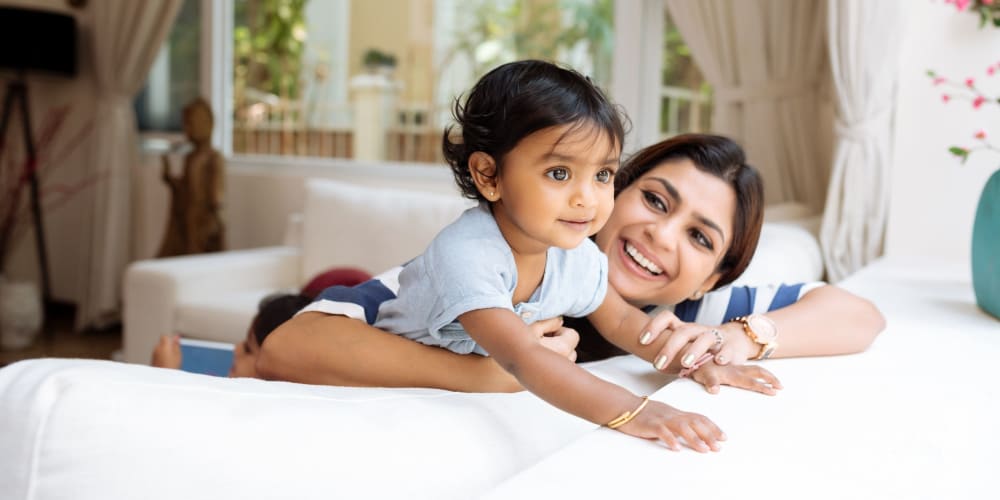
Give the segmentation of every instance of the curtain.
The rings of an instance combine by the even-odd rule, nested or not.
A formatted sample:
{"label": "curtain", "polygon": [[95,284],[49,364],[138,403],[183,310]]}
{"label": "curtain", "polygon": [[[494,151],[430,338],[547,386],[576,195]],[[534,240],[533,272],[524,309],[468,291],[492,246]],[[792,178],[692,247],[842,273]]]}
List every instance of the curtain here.
{"label": "curtain", "polygon": [[819,89],[824,77],[823,5],[821,0],[667,0],[666,5],[700,69],[714,89],[713,131],[736,139],[746,149],[750,162],[760,170],[764,179],[766,202],[772,204],[787,201],[798,201],[808,205],[818,212],[823,205],[828,175],[822,153],[824,144],[819,119]]}
{"label": "curtain", "polygon": [[90,225],[89,238],[81,252],[83,276],[81,283],[83,288],[77,310],[76,325],[77,330],[99,323],[118,310],[122,275],[128,261],[130,196],[130,172],[138,158],[136,125],[132,100],[143,84],[157,53],[170,31],[182,0],[97,0],[90,3],[92,19],[91,50],[96,82],[95,126],[89,167],[92,177],[104,179],[96,184],[86,217]]}
{"label": "curtain", "polygon": [[828,276],[831,281],[842,279],[881,255],[887,219],[892,122],[901,44],[906,24],[906,4],[900,0],[828,0],[827,32],[829,56],[835,94],[836,134],[832,171],[820,235]]}

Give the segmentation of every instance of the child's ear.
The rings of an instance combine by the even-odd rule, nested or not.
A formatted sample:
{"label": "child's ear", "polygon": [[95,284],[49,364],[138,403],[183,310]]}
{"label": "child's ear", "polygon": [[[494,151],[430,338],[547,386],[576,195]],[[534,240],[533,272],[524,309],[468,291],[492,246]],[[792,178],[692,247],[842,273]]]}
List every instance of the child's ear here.
{"label": "child's ear", "polygon": [[496,202],[500,197],[499,188],[497,180],[497,169],[496,164],[491,156],[483,152],[478,151],[471,154],[468,162],[470,174],[480,194],[490,202]]}

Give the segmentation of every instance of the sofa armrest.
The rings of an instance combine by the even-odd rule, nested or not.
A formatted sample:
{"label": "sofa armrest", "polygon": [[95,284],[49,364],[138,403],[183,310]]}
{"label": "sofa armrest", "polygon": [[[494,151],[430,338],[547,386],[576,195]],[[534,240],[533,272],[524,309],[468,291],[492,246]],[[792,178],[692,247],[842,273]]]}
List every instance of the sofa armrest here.
{"label": "sofa armrest", "polygon": [[134,363],[148,363],[151,352],[161,334],[175,333],[177,303],[195,297],[215,296],[228,292],[251,289],[298,287],[300,283],[300,250],[294,247],[277,246],[263,248],[139,261],[129,266],[124,277],[123,346],[124,361]]}

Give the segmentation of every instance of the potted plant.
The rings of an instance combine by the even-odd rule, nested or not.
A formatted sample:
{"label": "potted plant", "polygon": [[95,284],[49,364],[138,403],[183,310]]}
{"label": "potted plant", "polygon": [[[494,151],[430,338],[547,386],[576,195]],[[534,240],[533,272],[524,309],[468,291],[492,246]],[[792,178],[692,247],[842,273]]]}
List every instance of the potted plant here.
{"label": "potted plant", "polygon": [[[1000,261],[997,257],[1000,253],[1000,164],[984,186],[978,205],[973,228],[972,249],[972,280],[977,303],[982,309],[1000,320]],[[1000,96],[989,94],[978,85],[975,78],[969,77],[961,81],[950,79],[930,70],[926,73],[932,80],[933,85],[948,89],[940,95],[943,103],[967,101],[975,111],[990,108],[989,112],[995,112],[1000,105]],[[974,146],[952,145],[948,151],[964,164],[972,155],[987,154],[1000,154],[1000,146],[994,143],[985,128],[971,134],[975,141]],[[988,78],[1000,74],[1000,62],[988,66],[985,71]]]}
{"label": "potted plant", "polygon": [[363,64],[370,74],[381,74],[387,77],[391,77],[395,69],[397,61],[395,56],[387,52],[384,52],[378,49],[372,48],[366,51],[363,56]]}

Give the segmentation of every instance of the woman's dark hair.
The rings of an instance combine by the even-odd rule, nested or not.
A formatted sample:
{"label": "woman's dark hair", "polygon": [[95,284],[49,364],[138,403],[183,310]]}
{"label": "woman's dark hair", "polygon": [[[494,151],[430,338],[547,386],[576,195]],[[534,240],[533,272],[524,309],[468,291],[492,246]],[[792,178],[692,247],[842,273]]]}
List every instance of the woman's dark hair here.
{"label": "woman's dark hair", "polygon": [[[573,128],[567,134],[578,128],[591,127],[606,134],[615,146],[622,147],[625,130],[622,116],[599,88],[578,72],[547,62],[535,60],[525,60],[502,65],[490,71],[479,80],[469,93],[463,106],[457,98],[453,108],[455,124],[445,128],[442,146],[444,158],[451,167],[457,184],[465,197],[485,201],[477,189],[468,167],[469,158],[475,152],[483,152],[493,158],[499,174],[504,156],[525,137],[548,127],[573,124]],[[460,130],[461,138],[456,137]]]}
{"label": "woman's dark hair", "polygon": [[279,326],[292,317],[305,306],[312,302],[312,299],[304,295],[296,294],[273,294],[262,299],[258,306],[258,311],[252,323],[252,328],[257,344],[261,346],[268,335]]}
{"label": "woman's dark hair", "polygon": [[736,207],[733,223],[733,234],[731,242],[717,269],[721,276],[713,289],[729,284],[744,272],[756,250],[763,222],[763,183],[758,171],[747,163],[743,149],[731,139],[722,136],[702,134],[683,134],[642,149],[629,158],[615,177],[615,196],[648,171],[666,162],[683,159],[689,160],[700,170],[723,180],[731,186],[736,196]]}

